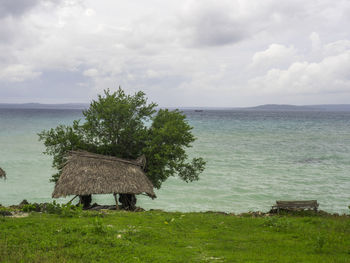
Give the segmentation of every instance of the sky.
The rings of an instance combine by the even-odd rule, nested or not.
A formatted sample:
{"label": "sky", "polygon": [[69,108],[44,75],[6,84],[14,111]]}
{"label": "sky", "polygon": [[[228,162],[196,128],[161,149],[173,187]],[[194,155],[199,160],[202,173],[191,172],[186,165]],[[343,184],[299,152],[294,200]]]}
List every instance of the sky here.
{"label": "sky", "polygon": [[132,94],[140,90],[144,91],[150,100],[166,107],[238,107],[265,104],[335,104],[350,103],[350,0],[344,0],[248,0],[126,0],[0,0],[0,103],[88,103],[105,89],[115,90],[120,86],[128,93]]}

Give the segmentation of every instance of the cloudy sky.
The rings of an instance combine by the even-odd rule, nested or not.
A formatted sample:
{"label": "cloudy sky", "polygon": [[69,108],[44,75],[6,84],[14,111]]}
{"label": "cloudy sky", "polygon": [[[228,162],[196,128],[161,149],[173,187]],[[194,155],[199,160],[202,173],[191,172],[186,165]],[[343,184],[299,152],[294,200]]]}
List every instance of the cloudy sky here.
{"label": "cloudy sky", "polygon": [[104,89],[116,89],[120,84],[129,94],[141,90],[161,106],[248,106],[270,103],[307,104],[350,103],[350,0],[308,0],[249,0],[131,0],[127,1],[109,0],[0,0],[0,103],[17,103],[32,102],[51,103],[88,102]]}

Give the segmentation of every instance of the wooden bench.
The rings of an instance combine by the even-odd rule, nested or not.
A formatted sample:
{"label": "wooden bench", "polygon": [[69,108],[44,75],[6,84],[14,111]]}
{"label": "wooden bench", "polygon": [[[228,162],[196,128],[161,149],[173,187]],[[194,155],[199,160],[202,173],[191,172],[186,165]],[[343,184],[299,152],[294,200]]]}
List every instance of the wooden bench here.
{"label": "wooden bench", "polygon": [[297,211],[305,210],[305,209],[317,211],[319,205],[317,202],[317,200],[306,200],[304,201],[276,201],[276,203],[273,207],[272,205],[272,209],[276,209],[279,214],[280,210]]}

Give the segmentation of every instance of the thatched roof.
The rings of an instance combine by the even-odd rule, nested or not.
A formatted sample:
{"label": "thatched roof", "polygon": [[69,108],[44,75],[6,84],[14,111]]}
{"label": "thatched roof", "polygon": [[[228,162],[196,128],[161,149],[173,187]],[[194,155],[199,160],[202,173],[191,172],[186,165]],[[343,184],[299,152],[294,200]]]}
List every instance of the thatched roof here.
{"label": "thatched roof", "polygon": [[2,169],[0,167],[0,178],[2,178],[6,179],[6,172]]}
{"label": "thatched roof", "polygon": [[145,156],[141,157],[136,160],[128,160],[81,151],[72,151],[69,154],[66,162],[62,170],[62,174],[56,184],[52,197],[56,198],[69,195],[79,195],[125,193],[134,194],[138,194],[145,193],[152,198],[156,197],[153,190],[153,186],[143,170],[145,163]]}

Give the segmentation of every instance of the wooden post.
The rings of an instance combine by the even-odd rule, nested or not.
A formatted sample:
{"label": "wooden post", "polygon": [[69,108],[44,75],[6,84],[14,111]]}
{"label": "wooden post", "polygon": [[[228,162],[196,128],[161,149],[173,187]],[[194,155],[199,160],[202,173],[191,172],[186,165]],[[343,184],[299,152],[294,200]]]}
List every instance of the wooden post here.
{"label": "wooden post", "polygon": [[113,194],[116,204],[116,210],[119,210],[118,199],[117,200],[117,195],[118,194],[114,193]]}
{"label": "wooden post", "polygon": [[77,195],[71,199],[67,204],[72,202],[78,195]]}

